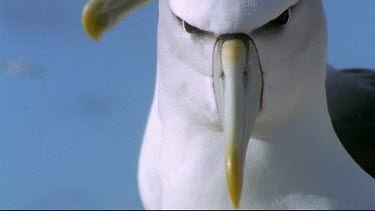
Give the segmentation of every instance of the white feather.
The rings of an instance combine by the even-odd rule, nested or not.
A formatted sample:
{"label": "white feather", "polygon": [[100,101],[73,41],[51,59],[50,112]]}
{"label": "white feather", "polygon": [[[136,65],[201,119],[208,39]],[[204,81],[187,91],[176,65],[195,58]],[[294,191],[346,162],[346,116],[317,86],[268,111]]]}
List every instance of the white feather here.
{"label": "white feather", "polygon": [[[160,0],[160,12],[158,36],[158,74],[154,99],[143,144],[139,166],[139,179],[141,195],[146,208],[179,209],[233,209],[227,189],[224,164],[225,146],[212,84],[212,59],[214,46],[218,36],[227,33],[246,33],[252,38],[257,47],[264,76],[263,109],[259,114],[247,151],[242,199],[240,208],[251,209],[362,209],[375,208],[375,183],[350,157],[341,145],[332,127],[328,113],[325,90],[326,58],[326,25],[321,1],[271,0],[205,0]],[[265,24],[293,5],[291,22],[284,28],[279,28]],[[176,16],[209,33],[187,34]]]}

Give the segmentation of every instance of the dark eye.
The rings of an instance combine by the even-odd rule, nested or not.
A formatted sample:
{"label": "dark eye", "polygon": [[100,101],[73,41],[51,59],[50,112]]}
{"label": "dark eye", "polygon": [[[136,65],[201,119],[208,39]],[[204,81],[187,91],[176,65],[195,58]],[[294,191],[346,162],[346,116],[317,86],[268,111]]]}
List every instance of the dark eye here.
{"label": "dark eye", "polygon": [[289,8],[276,18],[277,19],[272,20],[272,23],[274,23],[278,25],[283,26],[287,24],[288,24],[288,23],[290,19],[290,11],[291,9]]}
{"label": "dark eye", "polygon": [[186,22],[187,21],[182,20],[182,24],[184,29],[186,32],[191,34],[192,33],[198,32],[199,30],[199,29],[193,26]]}

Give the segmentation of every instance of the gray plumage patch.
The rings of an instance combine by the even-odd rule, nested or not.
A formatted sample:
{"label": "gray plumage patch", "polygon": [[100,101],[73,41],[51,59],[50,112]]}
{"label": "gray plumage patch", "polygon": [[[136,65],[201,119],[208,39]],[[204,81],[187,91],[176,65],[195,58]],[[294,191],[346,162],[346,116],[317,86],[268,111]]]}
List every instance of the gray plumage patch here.
{"label": "gray plumage patch", "polygon": [[375,179],[375,72],[361,69],[347,69],[349,70],[338,71],[328,70],[326,83],[328,108],[334,129],[342,144],[354,160],[369,174]]}

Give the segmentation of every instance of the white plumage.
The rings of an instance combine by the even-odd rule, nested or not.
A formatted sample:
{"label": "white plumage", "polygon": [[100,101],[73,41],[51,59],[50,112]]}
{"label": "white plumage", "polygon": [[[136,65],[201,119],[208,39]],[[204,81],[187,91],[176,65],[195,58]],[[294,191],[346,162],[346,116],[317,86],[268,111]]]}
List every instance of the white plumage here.
{"label": "white plumage", "polygon": [[[325,87],[326,67],[326,25],[321,1],[287,0],[278,1],[268,0],[159,0],[158,59],[157,76],[154,98],[143,142],[139,166],[139,186],[142,199],[146,208],[157,209],[229,209],[233,207],[228,191],[225,164],[228,160],[225,156],[228,144],[225,126],[228,116],[219,109],[232,106],[219,100],[228,95],[215,92],[214,67],[217,61],[225,63],[224,59],[219,59],[222,46],[216,43],[224,36],[246,36],[244,43],[248,55],[244,57],[247,66],[260,62],[261,77],[260,106],[256,115],[240,116],[245,119],[249,118],[255,121],[254,127],[245,124],[245,131],[251,132],[251,139],[234,146],[245,146],[244,152],[243,175],[240,208],[257,209],[362,209],[375,208],[375,182],[351,158],[342,146],[333,129],[328,112]],[[92,0],[85,11],[89,18],[83,21],[88,25],[88,32],[94,37],[98,37],[104,29],[108,29],[131,8],[138,3],[134,0],[110,1]],[[290,8],[288,24],[278,25],[274,20]],[[246,67],[250,75],[249,83],[254,83],[253,67]],[[109,9],[111,4],[124,4],[121,10]],[[224,69],[224,92],[229,81]],[[106,17],[107,22],[96,24],[101,17]],[[192,33],[186,30],[186,24],[194,29]],[[100,14],[93,18],[91,14]],[[96,8],[90,9],[94,4]]]}

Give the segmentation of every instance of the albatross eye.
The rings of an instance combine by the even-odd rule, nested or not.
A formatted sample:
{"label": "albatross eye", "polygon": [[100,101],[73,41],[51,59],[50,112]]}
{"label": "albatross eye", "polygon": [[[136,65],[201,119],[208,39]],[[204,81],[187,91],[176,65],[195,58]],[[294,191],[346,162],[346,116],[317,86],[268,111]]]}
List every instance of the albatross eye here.
{"label": "albatross eye", "polygon": [[190,34],[199,31],[199,29],[193,26],[186,22],[187,21],[182,20],[182,24],[185,31]]}
{"label": "albatross eye", "polygon": [[290,8],[286,10],[283,13],[277,17],[276,19],[272,20],[272,22],[280,26],[284,26],[284,25],[288,24],[288,23],[290,19],[290,13],[291,9]]}

